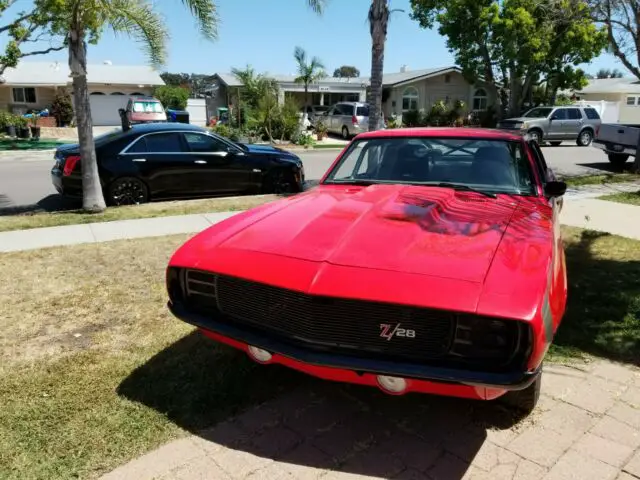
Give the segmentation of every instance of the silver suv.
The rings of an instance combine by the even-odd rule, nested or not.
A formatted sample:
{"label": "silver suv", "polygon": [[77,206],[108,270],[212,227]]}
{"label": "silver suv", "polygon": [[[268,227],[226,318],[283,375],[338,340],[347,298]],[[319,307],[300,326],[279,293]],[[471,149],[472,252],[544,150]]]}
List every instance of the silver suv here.
{"label": "silver suv", "polygon": [[351,137],[368,130],[369,114],[369,104],[358,102],[341,102],[334,105],[322,116],[316,118],[323,122],[327,128],[327,131],[331,133],[340,134],[345,140]]}
{"label": "silver suv", "polygon": [[560,145],[563,140],[575,140],[578,146],[589,146],[596,135],[601,124],[601,120],[597,110],[587,106],[560,106],[558,107],[536,107],[526,112],[522,117],[503,120],[497,124],[497,128],[505,130],[516,130],[524,134],[529,134],[531,139],[539,143],[546,141],[555,146]]}

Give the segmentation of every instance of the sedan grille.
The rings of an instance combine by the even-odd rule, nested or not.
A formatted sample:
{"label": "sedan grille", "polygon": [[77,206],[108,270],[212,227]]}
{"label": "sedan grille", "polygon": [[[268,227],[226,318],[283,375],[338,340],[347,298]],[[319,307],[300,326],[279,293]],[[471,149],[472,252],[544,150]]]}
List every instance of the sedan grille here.
{"label": "sedan grille", "polygon": [[186,274],[186,293],[188,307],[206,314],[214,314],[217,310],[235,323],[284,338],[291,342],[321,349],[329,349],[347,354],[365,351],[376,356],[387,357],[399,357],[417,360],[435,359],[448,353],[453,340],[456,323],[454,313],[399,305],[338,298],[313,296],[298,292],[232,277],[190,270]]}

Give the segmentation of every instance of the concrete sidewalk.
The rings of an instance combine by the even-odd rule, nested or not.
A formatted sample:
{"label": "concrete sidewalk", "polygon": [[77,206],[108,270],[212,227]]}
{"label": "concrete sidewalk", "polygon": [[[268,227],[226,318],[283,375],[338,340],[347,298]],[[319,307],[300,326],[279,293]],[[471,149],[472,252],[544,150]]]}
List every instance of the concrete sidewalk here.
{"label": "concrete sidewalk", "polygon": [[[237,211],[150,218],[52,227],[4,232],[0,232],[0,252],[20,251],[50,247],[159,236],[195,233],[238,213]],[[600,196],[612,192],[600,190],[596,192],[576,190],[567,193],[561,217],[562,224],[612,233],[617,235],[640,240],[640,206],[636,206],[594,199],[593,196]],[[636,184],[631,186],[618,186],[617,191],[631,191],[640,187]]]}

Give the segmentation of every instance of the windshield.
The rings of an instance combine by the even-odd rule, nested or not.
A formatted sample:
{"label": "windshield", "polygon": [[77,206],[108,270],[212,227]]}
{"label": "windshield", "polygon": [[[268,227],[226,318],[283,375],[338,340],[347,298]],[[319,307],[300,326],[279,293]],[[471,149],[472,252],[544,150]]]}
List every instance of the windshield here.
{"label": "windshield", "polygon": [[523,117],[528,118],[545,118],[549,116],[553,109],[551,108],[533,108],[524,114]]}
{"label": "windshield", "polygon": [[164,113],[163,107],[160,102],[148,101],[136,101],[133,106],[133,111],[137,113]]}
{"label": "windshield", "polygon": [[324,184],[382,184],[386,183],[443,186],[444,183],[462,188],[479,190],[485,192],[524,195],[535,195],[535,186],[529,162],[526,156],[521,142],[515,141],[436,137],[398,137],[386,138],[365,139],[353,142],[347,151],[329,173]]}

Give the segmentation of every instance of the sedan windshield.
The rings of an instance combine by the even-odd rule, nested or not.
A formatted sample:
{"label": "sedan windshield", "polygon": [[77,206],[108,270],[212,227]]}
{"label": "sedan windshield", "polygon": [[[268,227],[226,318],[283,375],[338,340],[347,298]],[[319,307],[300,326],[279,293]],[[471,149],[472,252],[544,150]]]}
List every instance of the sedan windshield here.
{"label": "sedan windshield", "polygon": [[551,108],[533,108],[527,112],[522,116],[525,118],[544,118],[548,117],[553,109]]}
{"label": "sedan windshield", "polygon": [[390,183],[399,184],[425,185],[488,193],[501,193],[521,195],[535,195],[535,185],[530,166],[521,142],[516,141],[437,137],[397,137],[356,140],[329,173],[324,184],[349,184],[366,185]]}

